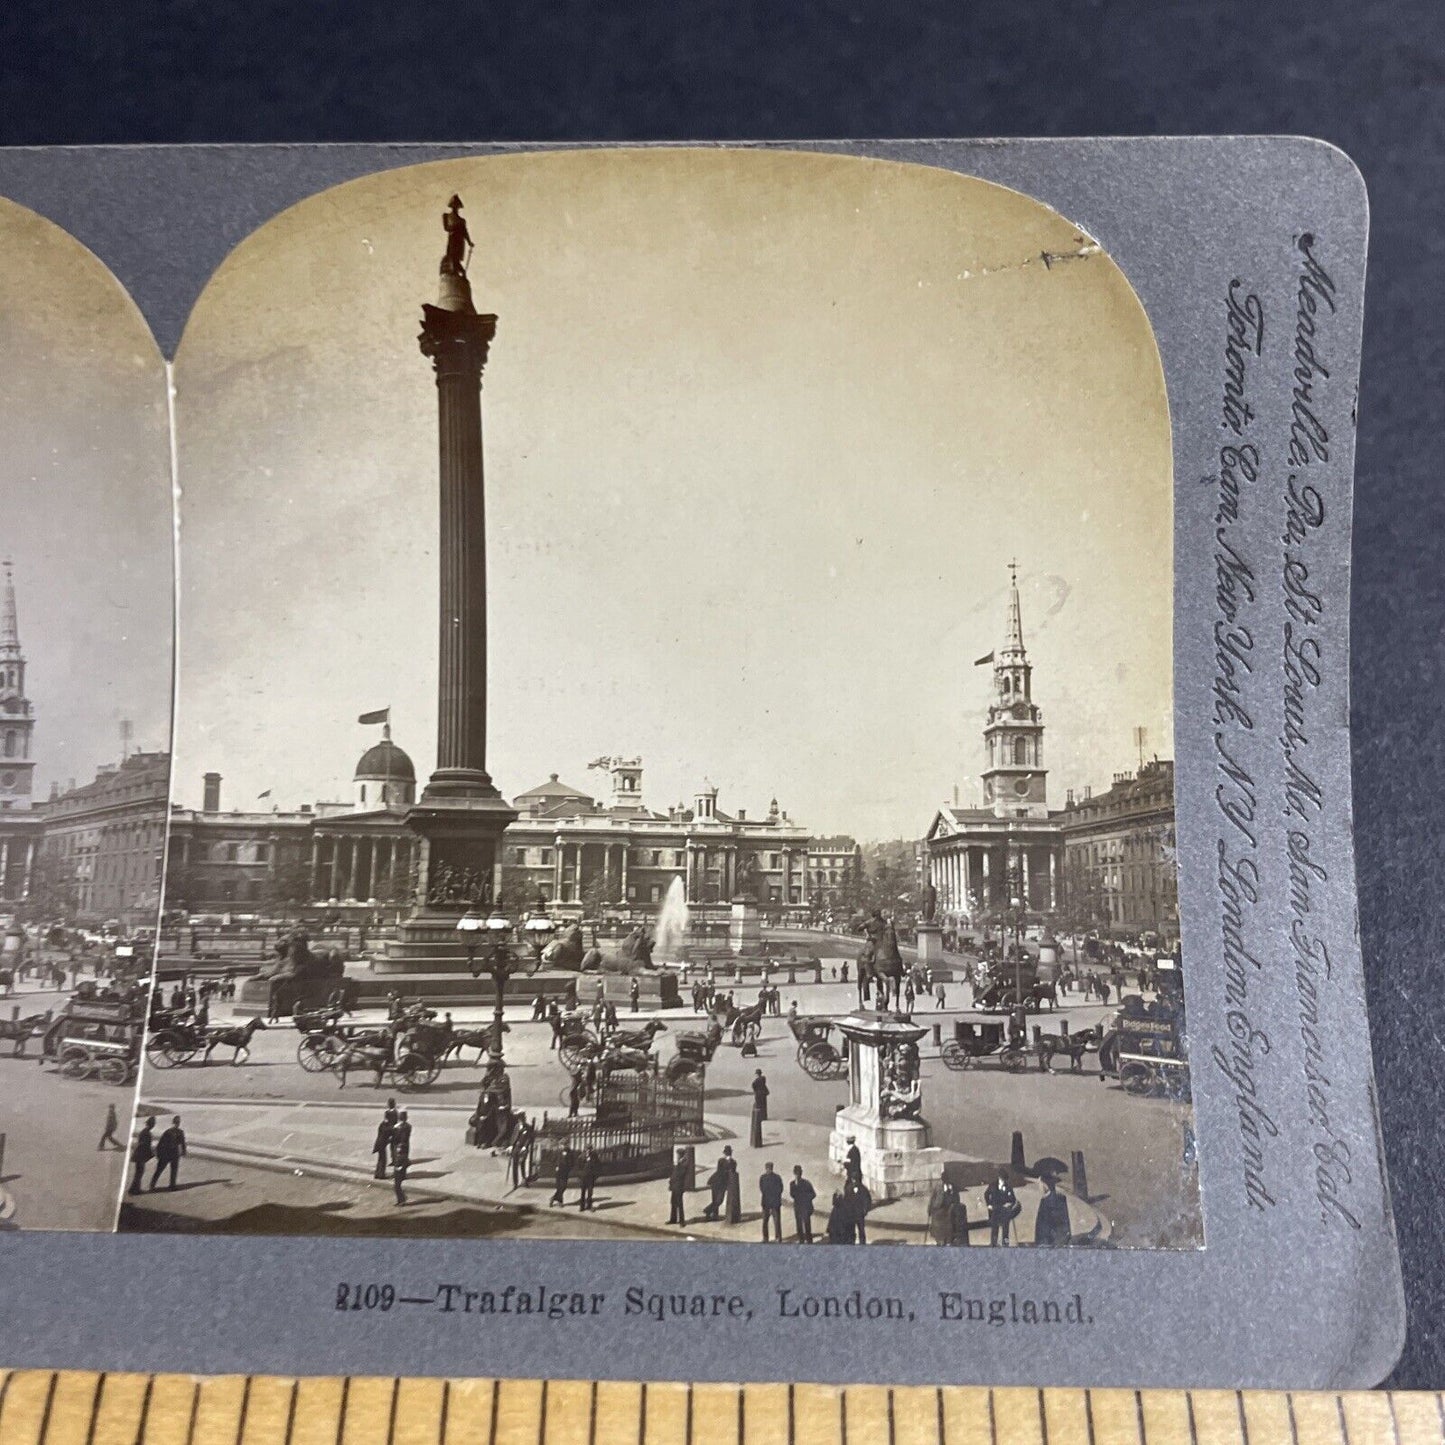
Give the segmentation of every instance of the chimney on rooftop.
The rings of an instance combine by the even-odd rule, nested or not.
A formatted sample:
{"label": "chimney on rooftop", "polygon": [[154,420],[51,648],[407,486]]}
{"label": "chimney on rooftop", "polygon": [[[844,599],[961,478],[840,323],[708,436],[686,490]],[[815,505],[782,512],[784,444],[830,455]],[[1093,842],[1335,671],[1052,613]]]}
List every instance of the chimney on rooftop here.
{"label": "chimney on rooftop", "polygon": [[220,774],[215,772],[209,772],[204,775],[203,782],[204,787],[203,796],[203,812],[211,814],[220,812],[220,792],[222,779]]}

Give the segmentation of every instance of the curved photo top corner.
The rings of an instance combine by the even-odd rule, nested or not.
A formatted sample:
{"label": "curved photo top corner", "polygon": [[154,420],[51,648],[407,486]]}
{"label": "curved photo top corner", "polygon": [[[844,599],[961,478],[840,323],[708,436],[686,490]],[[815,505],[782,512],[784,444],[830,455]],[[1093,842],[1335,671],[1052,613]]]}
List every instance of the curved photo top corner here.
{"label": "curved photo top corner", "polygon": [[145,322],[113,274],[69,234],[25,208],[0,199],[0,638],[0,1229],[113,1229],[142,1048],[147,995],[159,910],[169,777],[173,616],[173,516],[165,367]]}
{"label": "curved photo top corner", "polygon": [[1179,940],[1173,773],[1171,435],[1160,357],[1145,313],[1116,263],[1068,220],[1016,191],[929,167],[778,151],[597,150],[444,161],[376,174],[303,201],[247,238],[218,270],[192,313],[174,367],[182,550],[175,788],[160,965],[121,1228],[142,1231],[728,1242],[1171,1248],[1202,1247]]}

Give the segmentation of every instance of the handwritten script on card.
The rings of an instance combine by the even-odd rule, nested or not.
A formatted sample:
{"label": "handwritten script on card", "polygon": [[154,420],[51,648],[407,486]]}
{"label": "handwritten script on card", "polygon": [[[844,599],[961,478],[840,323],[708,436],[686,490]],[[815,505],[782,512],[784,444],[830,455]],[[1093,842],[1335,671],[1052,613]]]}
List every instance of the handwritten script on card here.
{"label": "handwritten script on card", "polygon": [[[1285,325],[1269,320],[1262,292],[1236,276],[1228,283],[1223,304],[1224,360],[1216,470],[1202,480],[1215,489],[1214,531],[1213,714],[1217,949],[1222,962],[1222,1029],[1211,1051],[1213,1065],[1228,1081],[1240,1145],[1239,1182],[1250,1208],[1268,1212],[1289,1185],[1287,1163],[1273,1146],[1292,1093],[1302,1089],[1310,1139],[1310,1187],[1323,1220],[1361,1228],[1349,1202],[1350,1143],[1337,1125],[1325,1024],[1333,967],[1321,915],[1330,878],[1330,829],[1347,827],[1347,813],[1326,788],[1318,762],[1330,723],[1324,699],[1342,681],[1346,657],[1329,655],[1322,625],[1334,596],[1317,575],[1346,542],[1329,534],[1336,509],[1330,504],[1332,438],[1349,420],[1339,415],[1350,399],[1331,381],[1329,332],[1338,312],[1337,287],[1316,234],[1306,232],[1293,239],[1293,302]],[[1272,1004],[1277,972],[1290,973],[1301,1068],[1271,1067],[1282,1051]],[[1280,347],[1287,350],[1289,392],[1282,402],[1266,390],[1261,360]],[[1283,867],[1284,930],[1267,884]],[[1278,550],[1271,556],[1247,539],[1277,534]],[[1275,957],[1279,936],[1288,938],[1288,958]]]}

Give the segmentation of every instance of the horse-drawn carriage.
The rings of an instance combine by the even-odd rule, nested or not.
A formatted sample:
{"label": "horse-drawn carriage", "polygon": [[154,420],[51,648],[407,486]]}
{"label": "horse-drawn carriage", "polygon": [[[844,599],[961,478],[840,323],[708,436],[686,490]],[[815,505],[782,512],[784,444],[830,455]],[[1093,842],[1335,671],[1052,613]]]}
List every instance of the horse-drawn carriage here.
{"label": "horse-drawn carriage", "polygon": [[731,1043],[736,1046],[755,1042],[761,1033],[761,1025],[765,1010],[765,1001],[761,999],[745,1009],[739,1009],[729,995],[716,997],[708,1009],[709,1019],[728,1032]]}
{"label": "horse-drawn carriage", "polygon": [[954,1036],[943,1043],[940,1055],[949,1070],[960,1071],[972,1068],[992,1059],[1008,1072],[1021,1073],[1027,1066],[1028,1056],[1026,1048],[1007,1032],[1007,1027],[1003,1022],[958,1020],[954,1023]]}
{"label": "horse-drawn carriage", "polygon": [[438,1079],[446,1058],[458,1045],[457,1033],[446,1024],[437,1024],[429,1010],[410,1010],[380,1027],[344,1024],[340,1022],[344,1009],[339,1003],[317,1012],[300,1011],[292,1017],[303,1036],[297,1047],[297,1060],[307,1072],[333,1072],[344,1088],[348,1072],[363,1071],[373,1072],[378,1089],[388,1074],[398,1088],[409,1091],[427,1087]]}
{"label": "horse-drawn carriage", "polygon": [[1186,1101],[1192,1092],[1184,1025],[1183,991],[1176,978],[1168,980],[1173,986],[1149,1003],[1134,995],[1126,996],[1111,1025],[1104,1030],[1100,1051],[1100,1067],[1102,1075],[1114,1075],[1125,1090],[1135,1095],[1158,1094]]}
{"label": "horse-drawn carriage", "polygon": [[258,1016],[241,1025],[225,1024],[201,1024],[189,1009],[174,1011],[158,1011],[153,1014],[150,1034],[145,1049],[147,1062],[157,1068],[171,1068],[189,1063],[199,1055],[201,1064],[208,1064],[211,1056],[218,1048],[229,1047],[232,1051],[231,1064],[236,1067],[246,1062],[254,1033],[267,1027]]}
{"label": "horse-drawn carriage", "polygon": [[[975,996],[974,1007],[983,1012],[1013,1012],[1018,1006],[1018,983],[1005,971],[989,979]],[[1026,1012],[1040,1012],[1046,1007],[1052,1010],[1058,1007],[1057,989],[1053,981],[1029,977],[1026,972],[1023,982],[1023,1004]]]}
{"label": "horse-drawn carriage", "polygon": [[587,1075],[589,1079],[604,1078],[614,1072],[650,1073],[658,1067],[656,1056],[651,1051],[657,1034],[666,1030],[666,1024],[654,1019],[638,1030],[615,1030],[598,1035],[584,1029],[582,1034],[565,1035],[561,1052],[564,1065],[572,1076]]}
{"label": "horse-drawn carriage", "polygon": [[685,1031],[678,1034],[676,1042],[676,1051],[666,1068],[665,1073],[669,1082],[674,1083],[694,1075],[701,1074],[706,1064],[710,1063],[723,1039],[723,1025],[714,1018],[705,1031]]}
{"label": "horse-drawn carriage", "polygon": [[831,1041],[830,1036],[835,1025],[831,1018],[795,1018],[789,1020],[789,1026],[796,1041],[796,1059],[809,1077],[819,1081],[845,1078],[848,1071],[847,1055]]}
{"label": "horse-drawn carriage", "polygon": [[72,999],[44,1031],[41,1060],[56,1062],[63,1077],[72,1078],[95,1077],[104,1082],[122,1086],[134,1079],[138,1066],[145,1005],[136,991],[113,999]]}

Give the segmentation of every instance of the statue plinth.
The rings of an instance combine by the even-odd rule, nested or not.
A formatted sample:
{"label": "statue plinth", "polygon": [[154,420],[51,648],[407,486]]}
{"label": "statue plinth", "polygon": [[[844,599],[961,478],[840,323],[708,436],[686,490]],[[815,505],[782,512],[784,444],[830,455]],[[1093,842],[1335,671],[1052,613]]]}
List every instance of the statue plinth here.
{"label": "statue plinth", "polygon": [[943,958],[942,931],[941,926],[933,922],[922,922],[916,928],[916,952],[918,964],[929,965],[942,962]]}
{"label": "statue plinth", "polygon": [[729,932],[729,948],[735,954],[761,954],[762,932],[757,899],[752,894],[739,894],[732,899]]}
{"label": "statue plinth", "polygon": [[837,1021],[849,1050],[850,1102],[837,1112],[829,1144],[829,1159],[835,1173],[846,1173],[849,1152],[855,1145],[860,1153],[862,1178],[876,1200],[930,1193],[943,1176],[943,1151],[931,1144],[931,1131],[921,1112],[921,1094],[918,1084],[917,1043],[928,1030],[890,1013],[860,1012]]}

